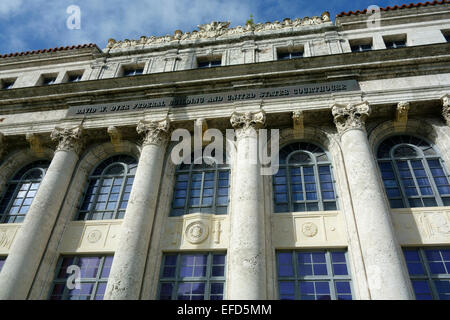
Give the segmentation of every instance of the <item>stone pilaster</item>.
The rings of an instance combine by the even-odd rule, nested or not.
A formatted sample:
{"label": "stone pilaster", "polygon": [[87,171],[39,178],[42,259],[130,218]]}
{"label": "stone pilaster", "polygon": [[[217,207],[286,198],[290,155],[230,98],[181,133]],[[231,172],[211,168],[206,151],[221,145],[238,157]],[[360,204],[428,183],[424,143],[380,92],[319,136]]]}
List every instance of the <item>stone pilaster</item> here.
{"label": "stone pilaster", "polygon": [[368,102],[358,104],[338,105],[332,105],[332,113],[340,136],[345,165],[356,224],[371,299],[413,299],[414,296],[400,245],[396,239],[389,205],[384,195],[385,191],[379,178],[378,167],[372,154],[365,129],[365,122],[371,111]]}
{"label": "stone pilaster", "polygon": [[265,115],[263,111],[254,113],[234,113],[231,117],[231,123],[235,129],[237,138],[236,152],[236,161],[233,167],[233,182],[231,198],[231,228],[230,243],[228,253],[228,260],[227,299],[244,299],[255,300],[267,298],[266,277],[265,232],[261,167],[258,157],[257,147],[258,143],[258,129],[265,125]]}
{"label": "stone pilaster", "polygon": [[446,122],[447,126],[450,126],[450,94],[445,94],[441,99],[443,105],[442,114]]}
{"label": "stone pilaster", "polygon": [[137,127],[138,133],[143,135],[143,145],[130,197],[121,229],[118,244],[105,294],[105,300],[135,300],[139,298],[154,218],[162,173],[164,155],[168,139],[169,127],[169,121],[166,119],[161,121],[140,121]]}
{"label": "stone pilaster", "polygon": [[64,129],[56,128],[51,135],[52,139],[58,140],[58,145],[50,165],[44,177],[23,223],[15,240],[12,245],[4,266],[0,274],[0,300],[11,299],[26,299],[48,242],[73,174],[78,158],[78,152],[81,148],[80,141],[82,127],[71,129]]}

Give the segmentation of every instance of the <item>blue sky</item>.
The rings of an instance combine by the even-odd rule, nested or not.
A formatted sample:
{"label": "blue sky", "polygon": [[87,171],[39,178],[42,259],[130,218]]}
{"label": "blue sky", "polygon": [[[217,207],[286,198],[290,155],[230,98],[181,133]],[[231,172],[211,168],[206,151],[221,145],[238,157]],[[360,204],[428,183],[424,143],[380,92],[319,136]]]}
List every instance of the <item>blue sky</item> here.
{"label": "blue sky", "polygon": [[[262,22],[309,16],[319,15],[324,11],[329,11],[333,20],[338,12],[354,10],[362,10],[371,5],[377,5],[381,7],[404,4],[399,0],[395,1],[357,0],[352,1],[336,0],[306,0],[281,1],[267,0],[258,1],[240,0],[168,0],[162,1],[150,0],[0,0],[0,54],[89,43],[96,43],[101,49],[105,48],[108,39],[113,38],[117,40],[130,39],[137,39],[141,36],[172,34],[177,29],[187,32],[197,29],[197,25],[217,21],[231,21],[230,27],[244,25],[251,13],[255,22]],[[66,11],[70,5],[78,5],[81,10],[81,29],[67,29],[66,22],[70,15]]]}

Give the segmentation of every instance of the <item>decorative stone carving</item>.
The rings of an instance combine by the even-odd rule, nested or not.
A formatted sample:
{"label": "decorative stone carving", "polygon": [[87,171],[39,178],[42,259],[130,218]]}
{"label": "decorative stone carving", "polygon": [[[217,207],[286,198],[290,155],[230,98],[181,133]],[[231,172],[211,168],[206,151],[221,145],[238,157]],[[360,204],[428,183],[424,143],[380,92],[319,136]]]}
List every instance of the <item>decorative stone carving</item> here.
{"label": "decorative stone carving", "polygon": [[450,94],[446,94],[441,98],[443,105],[443,107],[442,114],[445,120],[447,125],[450,126]]}
{"label": "decorative stone carving", "polygon": [[193,244],[198,244],[202,242],[207,238],[209,233],[208,226],[203,223],[203,222],[199,221],[195,221],[195,222],[190,223],[186,228],[185,234],[187,241]]}
{"label": "decorative stone carving", "polygon": [[307,222],[302,225],[302,232],[305,236],[310,237],[314,237],[318,232],[318,226],[311,222]]}
{"label": "decorative stone carving", "polygon": [[218,220],[217,219],[214,223],[214,243],[216,243],[216,244],[220,243],[220,235],[222,231],[221,226],[221,222]]}
{"label": "decorative stone carving", "polygon": [[72,129],[55,127],[51,134],[51,139],[58,142],[56,151],[73,151],[78,154],[79,154],[82,148],[81,138],[83,131],[82,126],[78,126]]}
{"label": "decorative stone carving", "polygon": [[256,130],[260,128],[264,127],[266,118],[265,113],[263,110],[255,112],[244,112],[246,113],[234,112],[231,116],[230,121],[232,125],[236,130],[237,137],[250,135]]}
{"label": "decorative stone carving", "polygon": [[96,229],[89,232],[86,238],[88,242],[92,243],[96,243],[97,242],[101,239],[102,235],[101,231]]}
{"label": "decorative stone carving", "polygon": [[404,131],[406,128],[407,123],[408,119],[408,112],[410,108],[410,103],[408,102],[399,102],[397,106],[395,119],[394,122],[394,127],[396,131]]}
{"label": "decorative stone carving", "polygon": [[304,132],[304,115],[303,111],[299,110],[295,110],[297,111],[293,111],[293,117],[292,115],[293,121],[293,125],[294,135],[301,137],[303,136]]}
{"label": "decorative stone carving", "polygon": [[365,130],[365,122],[371,113],[371,109],[368,103],[365,101],[361,103],[352,103],[347,105],[337,104],[332,105],[332,113],[334,120],[336,126],[339,134],[341,135],[347,131],[353,129],[361,129]]}
{"label": "decorative stone carving", "polygon": [[0,230],[0,247],[7,248],[9,246],[10,240],[6,232],[7,231]]}
{"label": "decorative stone carving", "polygon": [[432,238],[440,236],[450,236],[450,225],[448,220],[445,215],[445,212],[431,212],[426,214],[420,220],[424,228],[425,234],[428,238]]}
{"label": "decorative stone carving", "polygon": [[39,157],[43,155],[44,151],[42,144],[41,139],[38,135],[30,133],[27,133],[26,136],[26,140],[29,142],[30,146],[31,149],[34,154]]}
{"label": "decorative stone carving", "polygon": [[115,151],[118,152],[122,142],[122,135],[120,131],[117,127],[113,126],[109,126],[107,130],[107,131],[109,135]]}
{"label": "decorative stone carving", "polygon": [[158,121],[148,121],[142,120],[138,122],[137,128],[137,132],[144,135],[143,144],[144,145],[152,144],[161,145],[167,142],[170,125],[169,119],[168,118]]}
{"label": "decorative stone carving", "polygon": [[208,24],[197,25],[199,30],[184,33],[180,30],[176,30],[173,36],[167,35],[158,37],[152,36],[151,37],[141,36],[139,40],[133,40],[125,39],[122,41],[117,41],[114,39],[109,39],[106,48],[108,52],[111,49],[131,48],[132,47],[146,45],[152,45],[164,43],[168,43],[174,41],[184,41],[215,38],[238,35],[242,35],[246,33],[255,33],[273,30],[278,30],[286,28],[299,28],[312,25],[317,25],[330,22],[330,16],[329,12],[324,12],[320,17],[316,16],[311,18],[307,17],[303,18],[304,19],[297,18],[293,20],[289,19],[285,19],[281,22],[278,21],[262,23],[249,23],[244,26],[238,26],[234,28],[229,28],[230,22],[221,22],[213,21]]}

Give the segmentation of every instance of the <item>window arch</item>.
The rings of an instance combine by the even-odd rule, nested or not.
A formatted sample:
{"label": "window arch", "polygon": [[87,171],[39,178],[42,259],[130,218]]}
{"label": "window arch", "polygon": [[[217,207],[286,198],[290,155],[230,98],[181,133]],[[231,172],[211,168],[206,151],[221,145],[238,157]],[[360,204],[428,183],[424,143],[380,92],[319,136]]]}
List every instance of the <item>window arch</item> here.
{"label": "window arch", "polygon": [[333,176],[332,171],[332,167],[327,154],[322,148],[312,143],[300,142],[296,142],[287,145],[280,150],[279,155],[279,171],[273,176],[274,212],[295,212],[312,211],[333,210],[337,210],[337,203]]}
{"label": "window arch", "polygon": [[134,157],[127,155],[115,155],[105,160],[96,167],[89,177],[87,187],[84,193],[83,199],[75,220],[94,220],[117,219],[122,219],[125,213],[137,167],[137,161]]}
{"label": "window arch", "polygon": [[385,140],[379,145],[377,153],[378,164],[380,169],[384,185],[391,208],[421,207],[440,206],[450,206],[450,187],[447,173],[445,171],[442,160],[436,148],[422,138],[408,135],[396,135]]}
{"label": "window arch", "polygon": [[8,183],[6,189],[6,191],[0,203],[0,223],[19,223],[23,222],[27,213],[36,194],[42,180],[51,162],[47,160],[38,160],[24,167],[16,173]]}
{"label": "window arch", "polygon": [[217,164],[214,158],[208,159],[203,158],[200,164],[194,164],[194,153],[191,156],[191,164],[181,164],[177,166],[175,177],[175,184],[170,216],[179,216],[191,213],[196,213],[227,214],[229,199],[230,177],[230,166],[223,161],[223,164]]}

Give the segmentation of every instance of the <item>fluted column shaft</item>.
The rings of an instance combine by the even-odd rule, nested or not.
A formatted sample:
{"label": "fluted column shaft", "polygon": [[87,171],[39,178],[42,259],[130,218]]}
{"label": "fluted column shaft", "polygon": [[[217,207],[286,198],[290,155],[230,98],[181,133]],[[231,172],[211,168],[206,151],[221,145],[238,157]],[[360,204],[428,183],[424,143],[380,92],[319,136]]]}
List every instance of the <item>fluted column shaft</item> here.
{"label": "fluted column shaft", "polygon": [[370,114],[370,107],[366,102],[354,105],[334,105],[332,109],[334,120],[341,138],[341,143],[357,229],[371,298],[375,300],[384,299],[413,299],[414,296],[400,245],[396,239],[389,206],[381,182],[377,173],[378,169],[377,165],[372,154],[365,129],[365,120]]}
{"label": "fluted column shaft", "polygon": [[143,146],[129,200],[120,233],[118,243],[105,294],[105,299],[112,300],[135,300],[139,298],[149,245],[152,227],[156,210],[157,199],[162,173],[164,155],[167,142],[169,126],[168,119],[157,122],[139,122],[137,129],[138,133],[144,134]]}
{"label": "fluted column shaft", "polygon": [[52,139],[59,141],[57,149],[32,203],[18,234],[12,245],[8,256],[0,274],[0,300],[11,299],[26,299],[37,271],[57,217],[71,180],[72,175],[79,157],[81,128],[71,129],[55,129],[52,133]]}
{"label": "fluted column shaft", "polygon": [[232,203],[231,222],[231,232],[228,256],[227,290],[228,299],[244,299],[253,300],[266,299],[266,270],[264,217],[261,167],[258,157],[257,147],[258,143],[257,129],[263,126],[266,117],[262,111],[257,113],[234,113],[231,118],[231,123],[236,130],[237,142],[236,148],[237,152],[235,164],[233,168],[233,185],[231,199]]}

